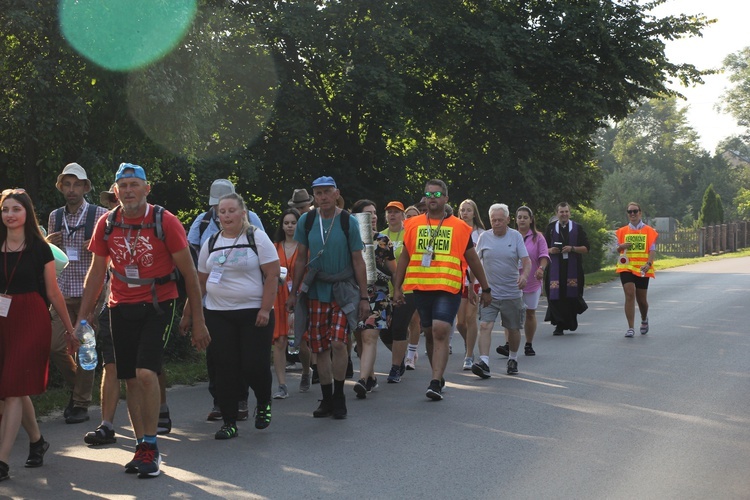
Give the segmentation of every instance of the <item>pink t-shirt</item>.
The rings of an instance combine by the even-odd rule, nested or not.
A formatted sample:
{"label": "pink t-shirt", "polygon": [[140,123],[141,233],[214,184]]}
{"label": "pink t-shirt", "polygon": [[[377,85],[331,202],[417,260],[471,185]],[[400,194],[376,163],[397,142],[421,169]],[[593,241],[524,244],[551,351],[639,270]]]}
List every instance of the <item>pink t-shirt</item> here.
{"label": "pink t-shirt", "polygon": [[[111,257],[110,263],[119,274],[126,275],[126,265],[137,264],[140,279],[157,278],[169,275],[175,267],[171,255],[187,247],[187,241],[185,231],[178,218],[164,209],[162,224],[165,240],[161,240],[156,236],[155,228],[141,229],[131,229],[115,226],[105,242],[104,235],[108,213],[98,220],[88,248],[97,256]],[[122,303],[128,304],[152,302],[151,285],[130,286],[126,283],[113,276],[111,280],[111,292],[109,300],[109,307]],[[156,286],[158,302],[177,298],[178,294],[175,281]],[[154,208],[149,203],[145,217],[133,219],[124,217],[124,223],[137,225],[154,223]],[[123,211],[118,211],[116,222],[123,222]]]}
{"label": "pink t-shirt", "polygon": [[524,242],[531,261],[531,268],[526,287],[522,292],[527,293],[535,292],[540,289],[542,285],[542,281],[536,279],[535,274],[543,257],[549,259],[547,243],[543,234],[538,232],[536,242],[534,242],[531,228],[524,237]]}

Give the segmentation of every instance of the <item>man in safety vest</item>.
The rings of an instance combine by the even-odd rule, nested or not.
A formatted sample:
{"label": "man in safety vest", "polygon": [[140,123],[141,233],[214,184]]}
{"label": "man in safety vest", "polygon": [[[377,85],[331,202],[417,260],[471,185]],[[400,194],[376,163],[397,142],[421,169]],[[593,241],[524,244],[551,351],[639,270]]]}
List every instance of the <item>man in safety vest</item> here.
{"label": "man in safety vest", "polygon": [[448,200],[447,185],[441,180],[434,179],[427,182],[425,188],[427,213],[405,220],[403,248],[398,260],[397,270],[393,279],[395,304],[404,304],[404,291],[413,291],[425,336],[428,355],[432,368],[432,378],[426,394],[429,399],[436,401],[442,400],[443,377],[449,354],[449,338],[460,303],[464,277],[467,265],[479,281],[483,291],[481,301],[485,307],[491,303],[490,289],[481,263],[474,248],[471,236],[472,228],[460,219],[446,213],[445,207]]}

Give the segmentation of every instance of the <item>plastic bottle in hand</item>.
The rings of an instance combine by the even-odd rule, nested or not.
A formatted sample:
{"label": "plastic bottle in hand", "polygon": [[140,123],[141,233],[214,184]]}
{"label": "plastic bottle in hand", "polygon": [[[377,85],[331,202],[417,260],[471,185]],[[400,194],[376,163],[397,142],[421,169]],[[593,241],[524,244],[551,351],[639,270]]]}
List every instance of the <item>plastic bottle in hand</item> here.
{"label": "plastic bottle in hand", "polygon": [[86,320],[82,320],[76,329],[75,334],[80,343],[80,346],[78,352],[78,360],[81,367],[85,370],[94,370],[96,367],[98,362],[98,358],[96,350],[96,344],[95,333],[93,329]]}

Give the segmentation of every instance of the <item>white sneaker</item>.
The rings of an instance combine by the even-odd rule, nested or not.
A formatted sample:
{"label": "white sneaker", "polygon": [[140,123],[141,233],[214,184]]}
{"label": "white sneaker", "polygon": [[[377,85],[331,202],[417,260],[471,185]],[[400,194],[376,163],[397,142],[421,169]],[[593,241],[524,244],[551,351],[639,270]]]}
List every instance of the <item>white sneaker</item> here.
{"label": "white sneaker", "polygon": [[280,384],[282,385],[279,385],[278,391],[273,394],[273,399],[285,399],[289,396],[287,386],[284,384]]}
{"label": "white sneaker", "polygon": [[630,338],[634,337],[634,333],[635,333],[633,328],[629,328],[624,336]]}
{"label": "white sneaker", "polygon": [[416,362],[418,358],[418,354],[415,350],[412,357],[407,356],[404,361],[405,366],[407,370],[415,370],[416,366]]}
{"label": "white sneaker", "polygon": [[465,357],[463,364],[463,371],[470,371],[474,362],[474,358],[472,357]]}

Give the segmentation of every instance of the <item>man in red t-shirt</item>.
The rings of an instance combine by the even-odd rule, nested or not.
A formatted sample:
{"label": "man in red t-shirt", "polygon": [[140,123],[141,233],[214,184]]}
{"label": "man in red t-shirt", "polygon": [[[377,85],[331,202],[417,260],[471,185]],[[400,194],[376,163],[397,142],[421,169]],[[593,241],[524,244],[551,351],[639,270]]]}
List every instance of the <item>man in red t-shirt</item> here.
{"label": "man in red t-shirt", "polygon": [[[157,375],[161,368],[163,351],[162,336],[171,318],[165,311],[173,308],[173,302],[178,296],[176,282],[170,278],[176,267],[185,279],[188,298],[195,303],[201,303],[201,294],[196,272],[188,247],[184,229],[178,219],[166,210],[162,212],[163,239],[157,235],[155,207],[146,202],[150,189],[143,167],[123,162],[117,171],[115,192],[120,202],[120,209],[115,211],[111,227],[107,228],[108,216],[101,217],[97,223],[89,246],[93,259],[86,277],[78,320],[90,319],[108,267],[112,268],[111,291],[109,301],[111,330],[117,364],[118,379],[126,379],[128,409],[137,441],[135,458],[126,465],[126,472],[135,473],[142,478],[159,476],[161,459],[156,442],[157,425],[160,405],[160,396]],[[205,349],[210,341],[203,316],[202,308],[192,308],[192,344],[199,349]]]}

